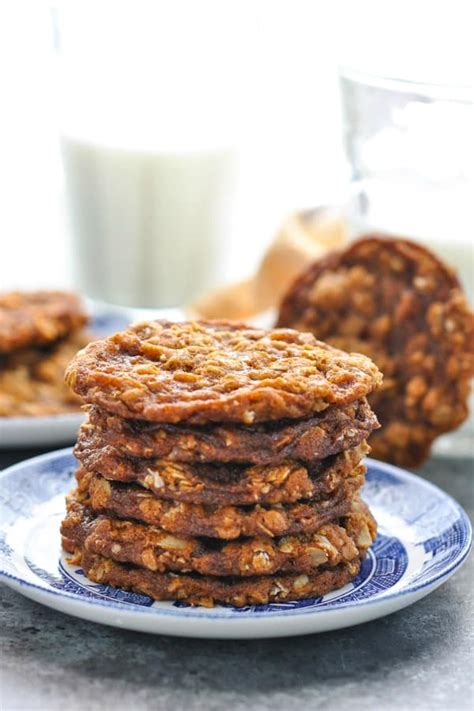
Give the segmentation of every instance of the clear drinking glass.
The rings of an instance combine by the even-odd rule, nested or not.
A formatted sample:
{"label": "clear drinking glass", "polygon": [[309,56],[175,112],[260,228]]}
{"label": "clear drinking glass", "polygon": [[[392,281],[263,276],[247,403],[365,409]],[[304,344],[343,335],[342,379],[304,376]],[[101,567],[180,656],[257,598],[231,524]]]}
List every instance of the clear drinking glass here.
{"label": "clear drinking glass", "polygon": [[[409,237],[426,244],[457,270],[471,304],[474,300],[474,94],[472,87],[425,84],[402,79],[393,79],[366,73],[343,67],[340,72],[345,145],[351,172],[351,186],[348,213],[352,236],[374,231]],[[471,416],[469,421],[457,431],[438,440],[435,451],[452,454],[472,454],[474,438],[473,402],[471,402]]]}
{"label": "clear drinking glass", "polygon": [[218,281],[221,258],[229,233],[238,164],[235,110],[244,78],[233,18],[219,3],[158,2],[150,3],[59,4],[53,12],[60,93],[61,152],[64,169],[67,217],[70,229],[75,286],[94,300],[116,305],[159,308],[183,305]]}

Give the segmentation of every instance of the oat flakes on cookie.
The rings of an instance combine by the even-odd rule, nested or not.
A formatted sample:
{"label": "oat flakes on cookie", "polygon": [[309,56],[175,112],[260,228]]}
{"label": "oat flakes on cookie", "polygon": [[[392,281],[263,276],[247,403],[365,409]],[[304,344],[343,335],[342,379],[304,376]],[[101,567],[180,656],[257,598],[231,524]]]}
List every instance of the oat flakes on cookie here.
{"label": "oat flakes on cookie", "polygon": [[87,320],[87,315],[78,296],[72,293],[60,291],[37,291],[33,292],[12,292],[0,294],[0,354],[5,354],[18,349],[46,345],[58,340],[84,325]]}
{"label": "oat flakes on cookie", "polygon": [[124,417],[171,423],[241,422],[248,425],[258,422],[286,418],[309,417],[333,404],[343,405],[365,396],[381,383],[381,374],[369,359],[361,355],[350,355],[317,341],[311,334],[302,334],[290,329],[265,330],[222,322],[182,322],[152,321],[135,325],[106,339],[92,343],[79,353],[66,371],[66,379],[71,388],[87,402]]}
{"label": "oat flakes on cookie", "polygon": [[339,487],[322,498],[285,505],[260,505],[250,506],[193,504],[159,498],[150,491],[136,485],[110,481],[99,475],[80,469],[76,474],[78,486],[68,499],[68,503],[78,501],[99,515],[106,514],[121,519],[138,521],[160,527],[170,533],[187,536],[195,536],[233,540],[240,537],[277,536],[314,532],[324,524],[347,514],[352,505],[354,497],[364,483],[365,466],[360,464],[352,474],[344,479]]}
{"label": "oat flakes on cookie", "polygon": [[383,386],[368,398],[382,426],[370,439],[374,457],[409,466],[418,466],[429,456],[432,443],[436,437],[457,427],[468,415],[469,382],[474,372],[474,319],[454,272],[423,246],[407,240],[369,236],[354,243],[343,251],[331,254],[312,265],[294,283],[281,304],[278,325],[311,332],[338,348],[367,355],[375,361],[384,375]]}
{"label": "oat flakes on cookie", "polygon": [[177,462],[237,462],[261,465],[270,464],[291,460],[309,462],[326,457],[356,446],[366,439],[379,423],[365,398],[342,406],[331,406],[310,418],[259,423],[252,426],[230,423],[196,426],[183,424],[177,425],[125,419],[96,407],[89,408],[88,423],[102,439],[125,455],[141,458],[159,458]]}
{"label": "oat flakes on cookie", "polygon": [[79,329],[57,343],[39,348],[22,349],[0,357],[0,417],[45,416],[78,411],[81,407],[81,399],[64,383],[64,370],[78,350],[85,346],[91,339],[84,329]]}
{"label": "oat flakes on cookie", "polygon": [[[63,525],[63,547],[72,554],[71,562],[82,566],[87,576],[95,582],[133,590],[159,600],[184,600],[188,603],[210,607],[217,603],[230,604],[239,607],[248,604],[262,604],[287,600],[294,600],[323,595],[346,584],[356,576],[360,568],[360,563],[376,535],[376,527],[373,518],[365,505],[358,501],[350,515],[340,520],[339,529],[346,531],[336,540],[353,539],[344,553],[335,546],[323,535],[324,541],[319,541],[319,551],[323,551],[322,544],[326,546],[328,561],[331,556],[343,558],[342,562],[333,566],[317,562],[309,574],[267,574],[255,576],[217,576],[181,573],[164,573],[151,569],[143,560],[137,565],[121,562],[116,553],[111,557],[94,553],[95,543],[87,544],[87,532],[82,525],[80,511],[77,521],[69,521]],[[102,539],[98,539],[98,547],[102,547]]]}
{"label": "oat flakes on cookie", "polygon": [[61,526],[61,533],[68,542],[72,540],[93,553],[158,572],[194,572],[202,575],[223,576],[241,576],[272,575],[279,572],[295,574],[313,573],[321,566],[333,567],[358,557],[362,546],[368,547],[373,540],[369,530],[375,531],[375,524],[369,513],[355,512],[351,517],[352,536],[348,535],[342,519],[323,525],[313,533],[284,536],[280,538],[260,537],[256,538],[250,537],[231,541],[171,535],[161,528],[133,521],[120,520],[103,515],[97,517],[79,502],[72,502],[68,513]]}
{"label": "oat flakes on cookie", "polygon": [[64,370],[76,352],[91,340],[84,327],[87,317],[80,300],[74,293],[55,291],[37,291],[33,292],[13,292],[0,294],[0,417],[26,417],[54,415],[78,411],[81,406],[81,399],[67,387],[64,381]]}
{"label": "oat flakes on cookie", "polygon": [[189,503],[217,505],[242,505],[288,503],[323,496],[335,490],[346,477],[355,475],[355,470],[369,449],[365,442],[354,448],[312,463],[310,465],[291,460],[275,465],[215,464],[198,462],[194,464],[173,462],[157,459],[139,459],[123,456],[111,446],[104,444],[98,436],[90,433],[82,427],[74,453],[76,457],[86,471],[98,473],[108,480],[139,484],[155,494],[158,498]]}
{"label": "oat flakes on cookie", "polygon": [[158,573],[142,568],[127,565],[80,548],[76,548],[73,543],[63,539],[64,548],[73,554],[71,561],[80,565],[89,579],[95,582],[147,595],[156,600],[180,600],[193,605],[212,607],[217,604],[225,604],[237,607],[295,600],[321,596],[342,587],[355,578],[360,569],[361,561],[357,558],[332,568],[324,568],[314,574],[261,576],[245,578],[231,577],[218,577],[173,573]]}

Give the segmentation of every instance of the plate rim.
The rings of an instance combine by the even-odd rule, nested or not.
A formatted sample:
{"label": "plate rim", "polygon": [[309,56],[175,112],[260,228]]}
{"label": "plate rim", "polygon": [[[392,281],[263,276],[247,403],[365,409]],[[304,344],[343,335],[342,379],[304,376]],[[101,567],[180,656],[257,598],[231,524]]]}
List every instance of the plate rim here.
{"label": "plate rim", "polygon": [[[46,425],[52,421],[59,420],[69,421],[82,420],[85,414],[83,409],[73,412],[58,413],[46,415],[38,416],[33,415],[29,416],[19,416],[5,417],[0,419],[0,425],[5,426],[5,430],[11,425],[21,426],[26,424],[31,425],[31,424]],[[55,452],[59,450],[51,450]]]}
{"label": "plate rim", "polygon": [[[333,607],[317,609],[285,610],[274,611],[270,615],[228,616],[217,616],[211,613],[207,614],[200,609],[199,615],[192,611],[196,608],[161,609],[157,607],[141,607],[118,601],[91,597],[83,597],[71,592],[47,588],[19,577],[2,569],[3,556],[0,552],[0,579],[17,590],[23,588],[37,591],[47,598],[54,597],[85,605],[92,608],[98,606],[105,609],[131,613],[132,615],[162,617],[180,619],[187,618],[196,622],[210,620],[216,623],[241,623],[250,619],[255,623],[260,624],[283,618],[287,619],[335,613],[342,614],[349,611],[378,605],[411,595],[416,595],[425,589],[427,593],[452,576],[457,569],[465,562],[472,548],[473,531],[469,517],[464,509],[453,497],[438,486],[414,473],[391,464],[368,457],[364,460],[368,467],[375,466],[396,477],[406,481],[416,480],[417,484],[427,488],[443,498],[458,514],[465,527],[466,538],[456,557],[448,563],[441,572],[434,573],[426,580],[418,584],[411,585],[392,591],[383,592],[375,598],[347,603],[341,608]],[[4,477],[24,468],[42,462],[67,456],[73,456],[72,447],[66,447],[61,449],[51,451],[23,460],[0,471],[0,486]]]}

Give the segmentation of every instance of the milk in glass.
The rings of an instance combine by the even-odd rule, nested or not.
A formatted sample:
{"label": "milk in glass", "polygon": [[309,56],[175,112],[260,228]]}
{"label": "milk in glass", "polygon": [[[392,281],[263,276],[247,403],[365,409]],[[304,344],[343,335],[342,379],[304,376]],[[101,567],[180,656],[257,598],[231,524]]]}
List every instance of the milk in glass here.
{"label": "milk in glass", "polygon": [[185,304],[219,281],[220,257],[226,246],[231,221],[237,161],[236,123],[239,82],[244,82],[243,61],[237,50],[238,31],[233,16],[219,3],[208,1],[199,4],[157,2],[144,8],[133,3],[88,6],[71,6],[58,10],[58,63],[61,91],[61,148],[64,170],[66,205],[72,249],[72,265],[77,288],[97,301],[134,307],[167,307]]}
{"label": "milk in glass", "polygon": [[110,303],[141,307],[161,307],[186,303],[217,280],[220,254],[228,227],[235,160],[235,153],[230,149],[220,148],[190,151],[180,151],[115,147],[64,135],[61,143],[73,246],[73,268],[79,288],[93,298]]}

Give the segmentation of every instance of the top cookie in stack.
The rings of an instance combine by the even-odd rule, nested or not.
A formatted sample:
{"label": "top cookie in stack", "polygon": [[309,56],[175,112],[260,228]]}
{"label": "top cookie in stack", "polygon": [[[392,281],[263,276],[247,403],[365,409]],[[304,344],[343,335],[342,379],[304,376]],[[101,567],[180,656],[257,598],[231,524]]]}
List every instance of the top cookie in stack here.
{"label": "top cookie in stack", "polygon": [[365,439],[378,424],[365,398],[381,382],[381,374],[367,357],[341,352],[317,341],[312,335],[285,329],[269,331],[221,322],[153,322],[141,323],[107,339],[93,343],[77,355],[67,370],[66,381],[90,406],[88,422],[82,427],[75,452],[81,466],[77,473],[78,487],[68,499],[68,514],[62,525],[63,542],[91,579],[148,594],[157,599],[178,599],[197,604],[229,603],[236,605],[315,596],[345,584],[357,574],[361,559],[375,535],[375,523],[359,496],[365,470],[360,461],[367,450]]}
{"label": "top cookie in stack", "polygon": [[61,291],[37,291],[33,292],[12,292],[0,294],[0,416],[39,415],[55,414],[80,409],[80,401],[64,384],[64,369],[75,353],[87,343],[88,339],[83,327],[88,318],[78,297],[74,294]]}

